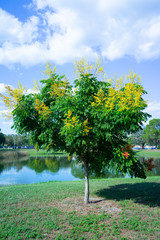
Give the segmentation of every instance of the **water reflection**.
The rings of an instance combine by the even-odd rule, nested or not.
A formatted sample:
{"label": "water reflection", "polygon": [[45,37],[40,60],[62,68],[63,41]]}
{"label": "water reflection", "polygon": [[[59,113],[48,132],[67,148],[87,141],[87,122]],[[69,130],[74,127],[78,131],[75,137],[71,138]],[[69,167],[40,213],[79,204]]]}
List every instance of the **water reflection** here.
{"label": "water reflection", "polygon": [[42,182],[47,181],[60,181],[79,180],[79,178],[74,177],[71,172],[70,162],[68,161],[67,157],[42,157],[38,158],[28,158],[30,159],[24,161],[19,158],[18,157],[17,161],[4,160],[4,159],[0,161],[0,170],[1,168],[0,177],[0,185],[13,184],[25,184]]}
{"label": "water reflection", "polygon": [[[114,173],[110,171],[107,168],[105,172],[106,173],[101,174],[103,175],[97,176],[96,173],[93,171],[89,170],[89,173],[90,179],[99,178],[122,178],[126,176],[121,173]],[[83,179],[84,179],[84,169],[83,164],[74,162],[72,162],[71,165],[71,171],[72,175],[78,178]]]}
{"label": "water reflection", "polygon": [[[13,159],[13,160],[6,158],[0,160],[0,185],[13,184],[22,184],[35,183],[47,181],[51,181],[55,180],[58,181],[77,180],[84,179],[84,169],[82,164],[78,163],[69,159],[65,156],[61,156],[57,157],[47,157],[31,158],[27,159],[21,158]],[[155,158],[153,161],[155,166],[151,171],[147,171],[147,176],[156,176],[154,175],[160,176],[160,159]],[[111,173],[107,168],[105,173],[102,177],[106,178],[127,177],[122,174]],[[139,160],[144,163],[150,158],[140,157]],[[90,174],[90,178],[98,178],[93,171]]]}
{"label": "water reflection", "polygon": [[68,168],[70,167],[70,163],[67,159],[67,157],[57,157],[51,158],[47,157],[45,158],[32,158],[27,162],[27,166],[32,169],[35,170],[36,173],[41,173],[45,170],[47,170],[54,173],[58,172],[60,169],[64,168]]}
{"label": "water reflection", "polygon": [[143,157],[139,157],[139,160],[143,163],[145,164],[147,161],[147,163],[151,161],[149,160],[153,160],[151,162],[152,165],[153,163],[153,168],[150,168],[152,169],[146,171],[148,177],[149,176],[160,176],[160,158],[153,158]]}

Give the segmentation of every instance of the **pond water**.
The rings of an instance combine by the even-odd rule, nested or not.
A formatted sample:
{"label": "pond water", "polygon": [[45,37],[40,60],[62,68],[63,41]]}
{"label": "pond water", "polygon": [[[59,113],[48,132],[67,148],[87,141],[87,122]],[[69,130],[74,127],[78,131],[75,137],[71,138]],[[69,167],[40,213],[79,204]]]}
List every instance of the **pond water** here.
{"label": "pond water", "polygon": [[[82,166],[80,163],[76,163],[76,161],[70,160],[69,162],[68,157],[63,156],[51,157],[29,157],[31,158],[25,157],[19,157],[11,159],[12,158],[5,158],[0,159],[0,185],[23,184],[27,184],[43,182],[52,181],[68,181],[84,179],[84,171]],[[154,157],[153,162],[155,166],[152,170],[147,172],[147,176],[156,176],[154,175],[160,176],[160,159]],[[125,177],[121,174],[115,174],[107,172],[104,178]],[[141,157],[140,160],[145,162],[148,158]],[[92,175],[91,178],[95,178]],[[129,176],[124,176],[127,177]]]}

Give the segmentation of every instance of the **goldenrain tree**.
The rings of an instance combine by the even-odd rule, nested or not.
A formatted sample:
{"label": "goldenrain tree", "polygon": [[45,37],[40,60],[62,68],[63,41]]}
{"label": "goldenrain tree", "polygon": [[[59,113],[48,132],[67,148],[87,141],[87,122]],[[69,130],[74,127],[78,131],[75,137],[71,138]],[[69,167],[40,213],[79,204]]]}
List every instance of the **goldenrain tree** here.
{"label": "goldenrain tree", "polygon": [[74,82],[74,90],[64,75],[60,76],[54,71],[48,63],[46,73],[49,77],[41,81],[40,91],[34,94],[26,94],[21,85],[16,89],[13,90],[8,87],[8,95],[1,95],[7,106],[11,108],[14,122],[13,128],[20,134],[31,134],[33,141],[41,147],[42,145],[57,150],[64,150],[70,155],[76,154],[77,160],[83,163],[85,171],[85,203],[89,203],[89,172],[94,170],[97,175],[104,173],[106,168],[114,169],[118,172],[128,173],[132,177],[140,177],[145,178],[145,172],[143,166],[136,158],[130,146],[127,142],[127,135],[136,132],[142,128],[142,122],[147,120],[148,114],[143,112],[147,105],[142,96],[145,92],[142,86],[139,82],[139,77],[131,71],[126,77],[126,82],[121,78],[114,81],[113,79],[102,79],[103,68],[99,60],[94,64],[90,64],[83,59],[75,62],[75,70],[77,78]]}

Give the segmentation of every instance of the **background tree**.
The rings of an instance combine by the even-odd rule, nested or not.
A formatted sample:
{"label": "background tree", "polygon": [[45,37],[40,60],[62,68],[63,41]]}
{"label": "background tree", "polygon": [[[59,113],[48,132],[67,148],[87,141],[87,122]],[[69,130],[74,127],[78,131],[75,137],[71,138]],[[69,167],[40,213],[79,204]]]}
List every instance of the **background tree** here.
{"label": "background tree", "polygon": [[1,128],[0,131],[0,145],[4,145],[5,141],[5,135],[1,132]]}
{"label": "background tree", "polygon": [[[139,78],[132,72],[126,76],[127,83],[123,83],[123,78],[118,79],[114,84],[112,80],[98,80],[98,76],[103,70],[99,61],[91,65],[83,59],[75,63],[75,67],[77,74],[77,78],[74,83],[75,89],[74,93],[71,86],[64,76],[60,76],[53,71],[48,63],[46,72],[49,78],[41,81],[43,85],[39,93],[26,95],[21,93],[21,87],[16,93],[15,99],[17,102],[12,112],[14,123],[14,128],[19,134],[30,133],[34,140],[39,146],[44,145],[64,150],[70,154],[76,153],[78,160],[84,164],[85,174],[85,203],[89,203],[89,170],[94,170],[97,175],[104,172],[107,166],[121,172],[127,173],[132,176],[145,178],[145,173],[143,167],[135,157],[133,152],[131,146],[127,146],[127,135],[135,132],[142,128],[142,122],[146,120],[148,115],[143,111],[146,106],[146,104],[142,97],[145,92],[143,88],[139,83]],[[4,102],[11,100],[2,95]],[[14,97],[14,91],[9,96]]]}
{"label": "background tree", "polygon": [[20,146],[27,146],[29,145],[29,141],[28,136],[19,135],[9,134],[10,135],[5,135],[5,143],[10,147],[17,146],[15,147]]}
{"label": "background tree", "polygon": [[14,145],[14,138],[10,133],[9,135],[5,135],[5,144],[9,145],[7,146],[9,147],[13,147]]}
{"label": "background tree", "polygon": [[133,146],[135,145],[139,145],[143,148],[141,149],[144,149],[144,144],[145,146],[146,140],[144,138],[143,131],[145,130],[141,130],[135,133],[130,135],[129,137],[129,141]]}
{"label": "background tree", "polygon": [[145,127],[143,134],[143,138],[145,139],[145,141],[152,145],[155,145],[156,149],[158,147],[160,139],[160,119],[154,119],[150,120],[148,125],[146,125],[146,129]]}
{"label": "background tree", "polygon": [[21,146],[28,145],[28,140],[27,136],[19,135],[15,135],[13,136],[15,143],[16,146]]}

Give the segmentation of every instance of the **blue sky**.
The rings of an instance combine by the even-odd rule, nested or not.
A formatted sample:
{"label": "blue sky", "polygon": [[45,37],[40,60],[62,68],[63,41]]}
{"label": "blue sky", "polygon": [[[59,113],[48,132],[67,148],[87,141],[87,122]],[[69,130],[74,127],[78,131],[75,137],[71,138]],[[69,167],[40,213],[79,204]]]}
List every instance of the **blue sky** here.
{"label": "blue sky", "polygon": [[[83,57],[90,61],[94,61],[99,56],[102,60],[107,77],[113,77],[116,73],[118,77],[127,75],[130,69],[139,74],[142,79],[142,84],[148,93],[145,97],[148,101],[148,106],[146,111],[152,115],[152,118],[160,118],[160,83],[159,79],[160,73],[160,0],[154,0],[75,0],[12,0],[0,0],[0,92],[3,93],[6,83],[16,88],[19,81],[30,90],[33,86],[33,82],[36,78],[39,82],[43,77],[42,71],[47,61],[51,62],[53,66],[56,65],[58,73],[65,73],[72,83],[74,78],[73,67],[74,60]],[[0,115],[0,127],[6,135],[14,132],[10,129],[12,121],[8,121]],[[7,111],[0,99],[0,113]]]}

